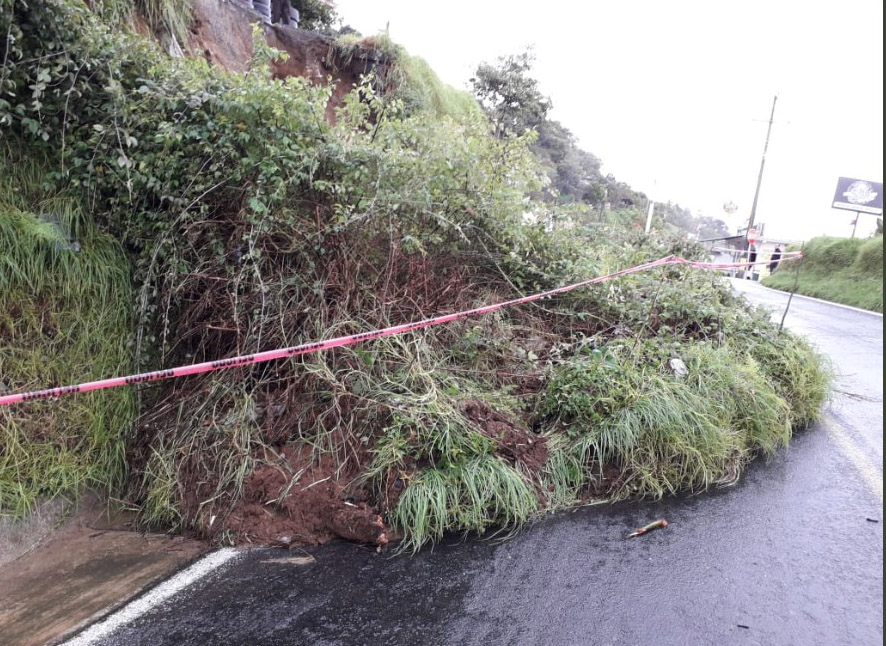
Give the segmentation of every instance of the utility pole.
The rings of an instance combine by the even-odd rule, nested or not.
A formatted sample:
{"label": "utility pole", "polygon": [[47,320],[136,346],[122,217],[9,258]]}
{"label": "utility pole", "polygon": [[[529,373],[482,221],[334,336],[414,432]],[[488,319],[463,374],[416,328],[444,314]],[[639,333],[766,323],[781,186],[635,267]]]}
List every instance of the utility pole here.
{"label": "utility pole", "polygon": [[651,224],[654,207],[654,202],[649,198],[647,216],[645,224],[645,228],[644,233],[649,234],[651,228]]}
{"label": "utility pole", "polygon": [[777,98],[775,94],[773,101],[770,119],[769,121],[762,159],[754,197],[749,217],[748,230],[754,226],[756,211],[766,157],[772,125],[774,120],[774,114]]}
{"label": "utility pole", "polygon": [[[650,196],[648,199],[648,207],[647,214],[644,231],[645,234],[649,234],[651,227],[652,218],[654,210],[654,205],[655,203]],[[657,180],[654,180],[653,185],[653,192],[657,184]]]}

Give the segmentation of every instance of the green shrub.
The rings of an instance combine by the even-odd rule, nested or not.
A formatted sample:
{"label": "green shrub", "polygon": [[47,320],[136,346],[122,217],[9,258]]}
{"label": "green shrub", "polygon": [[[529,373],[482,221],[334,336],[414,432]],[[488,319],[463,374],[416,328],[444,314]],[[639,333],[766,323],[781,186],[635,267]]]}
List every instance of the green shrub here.
{"label": "green shrub", "polygon": [[810,268],[826,271],[838,271],[847,269],[851,267],[863,242],[859,239],[822,237],[810,240],[804,251],[805,259]]}
{"label": "green shrub", "polygon": [[554,369],[541,405],[543,427],[551,434],[559,434],[546,472],[558,502],[581,497],[581,488],[592,484],[598,492],[603,485],[598,481],[606,468],[614,467],[624,475],[620,482],[608,484],[603,497],[618,498],[633,496],[654,497],[736,481],[744,465],[757,450],[769,454],[788,442],[791,431],[790,408],[755,362],[725,349],[694,343],[680,347],[689,372],[685,379],[668,373],[662,365],[654,366],[634,361],[625,346],[614,346],[610,351],[575,357]]}
{"label": "green shrub", "polygon": [[859,249],[852,268],[861,275],[878,277],[882,280],[883,272],[883,236],[878,236],[865,241]]}

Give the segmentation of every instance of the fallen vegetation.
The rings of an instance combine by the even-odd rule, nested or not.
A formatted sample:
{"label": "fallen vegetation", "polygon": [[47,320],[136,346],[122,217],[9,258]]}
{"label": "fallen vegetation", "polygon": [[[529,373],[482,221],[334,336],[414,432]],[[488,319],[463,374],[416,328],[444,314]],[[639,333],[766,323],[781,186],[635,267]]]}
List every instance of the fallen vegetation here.
{"label": "fallen vegetation", "polygon": [[799,262],[785,262],[780,269],[762,281],[765,286],[806,295],[877,312],[883,312],[883,234],[867,239],[820,237],[811,240],[804,246],[804,258]]}
{"label": "fallen vegetation", "polygon": [[[3,311],[29,313],[4,326],[0,341],[0,376],[10,390],[215,359],[353,333],[465,309],[580,280],[670,254],[701,257],[702,249],[667,235],[644,236],[629,226],[643,215],[633,210],[598,214],[582,205],[555,206],[530,200],[543,184],[542,168],[530,150],[535,132],[498,136],[481,110],[445,110],[379,90],[367,77],[338,110],[335,126],[323,119],[329,90],[298,79],[272,80],[265,64],[279,54],[256,40],[254,67],[247,74],[227,74],[194,60],[169,60],[144,41],[108,30],[79,3],[56,0],[13,5],[4,0],[0,32],[14,35],[1,80],[0,119],[4,169],[34,168],[34,180],[10,171],[0,185],[0,255],[24,270],[3,270]],[[293,543],[345,538],[415,549],[446,532],[514,528],[537,514],[592,500],[658,496],[735,482],[749,460],[786,444],[792,431],[814,421],[827,394],[827,371],[809,346],[737,300],[719,277],[683,267],[666,267],[472,319],[323,353],[1,410],[0,511],[21,514],[35,499],[76,493],[82,485],[103,486],[137,510],[146,526],[198,533],[219,542]],[[64,466],[71,444],[88,474],[57,483],[39,476]],[[40,222],[48,200],[64,200],[61,239]],[[33,368],[46,355],[58,369]],[[77,239],[79,253],[56,242]],[[46,67],[27,62],[52,58]]]}

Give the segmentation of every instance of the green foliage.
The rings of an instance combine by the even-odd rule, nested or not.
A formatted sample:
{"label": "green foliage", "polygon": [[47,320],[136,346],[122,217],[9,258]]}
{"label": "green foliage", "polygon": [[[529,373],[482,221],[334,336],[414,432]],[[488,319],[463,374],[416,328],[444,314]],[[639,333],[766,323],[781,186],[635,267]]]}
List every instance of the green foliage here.
{"label": "green foliage", "polygon": [[864,243],[862,239],[819,237],[809,241],[804,248],[805,264],[812,268],[824,271],[838,271],[850,268],[853,264],[860,248]]}
{"label": "green foliage", "polygon": [[726,224],[721,220],[707,216],[693,215],[689,209],[672,202],[656,204],[653,219],[653,226],[659,229],[664,227],[689,233],[699,240],[706,240],[729,237],[731,233]]}
{"label": "green foliage", "polygon": [[299,18],[298,25],[300,29],[328,33],[332,31],[334,25],[338,18],[334,4],[330,4],[319,0],[291,0],[291,6],[299,12]]}
{"label": "green foliage", "polygon": [[[599,162],[578,152],[567,130],[549,127],[549,158],[571,198],[533,202],[543,189],[543,171],[531,148],[548,106],[528,74],[528,57],[508,61],[491,99],[517,90],[530,103],[519,115],[503,104],[494,124],[463,96],[443,87],[424,63],[384,40],[343,39],[332,55],[339,66],[360,55],[373,68],[337,109],[335,126],[324,119],[331,91],[299,79],[273,80],[266,65],[280,54],[259,41],[249,73],[229,75],[197,61],[170,60],[132,36],[116,34],[80,4],[58,0],[8,4],[0,25],[10,47],[0,78],[0,132],[15,144],[3,151],[3,164],[33,178],[12,175],[0,197],[12,217],[0,221],[0,241],[14,252],[0,255],[7,330],[18,317],[11,363],[1,365],[18,388],[75,381],[87,377],[215,359],[357,332],[464,309],[620,269],[664,255],[699,256],[699,246],[634,230],[643,215],[629,186],[599,175]],[[119,484],[129,457],[128,499],[148,525],[216,532],[240,502],[254,465],[293,447],[333,460],[340,474],[359,474],[374,487],[375,505],[407,534],[405,547],[415,548],[445,532],[517,526],[540,508],[572,503],[591,489],[602,496],[651,495],[734,480],[754,451],[770,452],[785,441],[790,426],[814,419],[827,382],[815,355],[790,335],[778,335],[764,317],[749,312],[717,278],[684,268],[670,268],[625,278],[477,319],[328,352],[157,384],[143,396],[134,433],[134,397],[126,391],[104,391],[12,412],[0,456],[0,482],[9,508],[21,511],[36,497],[73,491],[82,484]],[[672,355],[685,359],[691,375],[679,380],[662,367]],[[625,480],[607,490],[599,474],[611,463],[624,470]],[[551,460],[540,474],[545,452],[526,457],[530,439],[548,445]],[[50,410],[59,415],[47,442],[39,433]],[[740,406],[753,390],[761,399],[759,413]],[[407,485],[391,499],[389,484],[399,478]],[[602,200],[616,200],[612,210],[590,210]],[[60,359],[37,367],[43,354]]]}
{"label": "green foliage", "polygon": [[550,179],[550,185],[546,187],[545,194],[549,200],[561,203],[568,202],[581,202],[598,207],[602,205],[607,195],[606,181],[601,172],[601,161],[593,155],[579,148],[574,135],[559,122],[545,119],[537,126],[539,135],[533,149],[544,165]]}
{"label": "green foliage", "polygon": [[475,531],[481,533],[491,526],[516,527],[528,520],[537,508],[537,499],[525,476],[499,458],[488,456],[479,456],[440,468],[427,469],[411,482],[392,513],[392,519],[396,526],[409,529],[401,548],[415,551],[427,541],[439,540],[447,530]]}
{"label": "green foliage", "polygon": [[[0,375],[4,390],[28,390],[92,380],[127,371],[132,367],[130,340],[132,295],[129,283],[129,265],[116,240],[97,230],[71,193],[45,189],[45,172],[38,161],[21,157],[23,147],[5,143],[0,150]],[[22,515],[41,501],[59,496],[76,497],[85,486],[119,492],[125,476],[124,442],[135,416],[133,392],[120,389],[89,393],[63,400],[29,403],[27,409],[4,407],[0,410],[0,515]]]}
{"label": "green foliage", "polygon": [[[532,53],[528,50],[522,54],[499,58],[495,64],[481,63],[471,81],[473,93],[495,126],[497,136],[501,137],[536,130],[538,138],[531,148],[542,164],[548,180],[535,197],[551,204],[570,204],[583,203],[605,215],[609,209],[643,211],[630,214],[627,224],[644,220],[648,197],[610,174],[602,176],[601,161],[592,154],[581,149],[574,135],[559,122],[547,119],[547,114],[552,106],[550,100],[540,94],[537,81],[530,76],[533,59]],[[729,236],[729,230],[723,221],[709,217],[692,215],[689,210],[669,202],[656,205],[655,228],[667,235],[678,231],[703,239]],[[613,215],[618,220],[624,213]]]}
{"label": "green foliage", "polygon": [[877,236],[866,240],[859,239],[821,237],[810,240],[804,247],[804,259],[797,261],[785,261],[775,273],[764,279],[763,285],[791,292],[796,288],[797,293],[879,312],[883,312],[883,247],[882,236]]}
{"label": "green foliage", "polygon": [[866,239],[859,249],[857,254],[853,263],[853,270],[859,274],[874,277],[883,275],[883,241],[882,236]]}
{"label": "green foliage", "polygon": [[394,103],[403,116],[415,115],[420,112],[426,112],[441,117],[477,119],[481,113],[479,106],[472,96],[466,92],[457,90],[443,83],[423,58],[410,55],[405,48],[393,42],[384,33],[369,37],[348,34],[338,38],[330,52],[329,62],[340,69],[352,66],[356,60],[362,60],[364,67],[373,69],[372,83],[374,92],[385,98],[379,109]]}
{"label": "green foliage", "polygon": [[497,136],[502,137],[510,134],[521,135],[528,130],[536,128],[544,121],[551,106],[550,100],[542,95],[538,88],[538,82],[529,75],[534,57],[530,50],[520,54],[497,58],[496,64],[481,63],[470,81],[473,92],[495,126]]}
{"label": "green foliage", "polygon": [[746,350],[759,364],[762,370],[770,379],[775,389],[789,404],[791,425],[796,428],[805,428],[821,418],[821,409],[830,394],[830,386],[833,380],[833,370],[829,362],[798,337],[787,331],[776,334],[769,328],[756,328],[757,334],[753,343],[744,343]]}
{"label": "green foliage", "polygon": [[[658,497],[680,491],[734,483],[755,450],[770,454],[790,438],[789,408],[754,362],[734,352],[705,343],[680,344],[676,349],[686,362],[688,377],[668,374],[666,359],[660,360],[660,345],[646,343],[653,355],[638,362],[626,345],[613,344],[602,351],[576,355],[554,368],[539,410],[548,433],[557,434],[546,474],[555,493],[554,502],[567,502],[581,497],[583,488],[589,487],[596,495],[615,499],[627,497]],[[604,480],[604,471],[614,467],[620,475],[616,481]]]}
{"label": "green foliage", "polygon": [[93,0],[89,5],[90,9],[111,27],[123,30],[131,28],[136,17],[141,18],[158,38],[165,43],[172,37],[181,47],[188,41],[188,31],[191,21],[191,12],[192,0]]}
{"label": "green foliage", "polygon": [[477,103],[471,95],[443,83],[425,60],[419,57],[410,56],[403,50],[398,57],[396,64],[401,72],[402,78],[392,96],[402,100],[407,114],[421,109],[428,110],[440,117],[446,116],[458,119],[478,116],[480,111]]}

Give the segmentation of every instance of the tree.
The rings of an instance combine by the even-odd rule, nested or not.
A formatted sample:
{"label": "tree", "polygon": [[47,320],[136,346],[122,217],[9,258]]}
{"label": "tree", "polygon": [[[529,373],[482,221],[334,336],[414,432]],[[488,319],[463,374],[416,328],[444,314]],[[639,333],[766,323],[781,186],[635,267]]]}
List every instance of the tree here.
{"label": "tree", "polygon": [[573,134],[559,122],[545,119],[537,128],[539,134],[537,142],[533,146],[533,150],[546,168],[551,183],[546,193],[548,199],[565,203],[584,202],[592,206],[599,204],[604,193],[603,186],[604,182],[600,171],[601,163],[597,157],[579,148]]}
{"label": "tree", "polygon": [[481,63],[470,80],[473,92],[479,103],[486,111],[496,128],[496,135],[501,138],[510,134],[519,135],[530,129],[536,128],[544,121],[551,106],[551,101],[538,90],[538,82],[529,75],[534,57],[529,49],[521,54],[498,58],[496,65]]}
{"label": "tree", "polygon": [[330,32],[337,18],[336,10],[333,5],[322,0],[291,0],[291,6],[299,12],[299,19],[298,24],[299,28],[306,30],[324,32]]}

